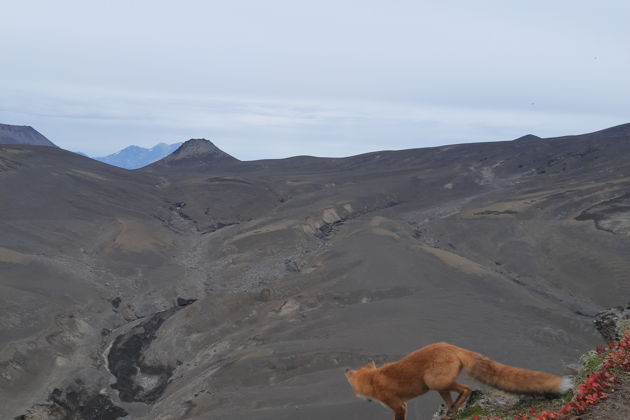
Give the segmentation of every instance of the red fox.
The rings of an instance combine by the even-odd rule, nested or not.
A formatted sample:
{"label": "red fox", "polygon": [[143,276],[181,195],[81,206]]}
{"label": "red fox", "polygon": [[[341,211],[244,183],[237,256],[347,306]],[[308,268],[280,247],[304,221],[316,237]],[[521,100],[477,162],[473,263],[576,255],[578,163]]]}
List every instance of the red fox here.
{"label": "red fox", "polygon": [[[406,401],[432,390],[439,392],[447,407],[446,418],[450,418],[462,405],[471,393],[471,388],[454,381],[464,367],[469,376],[481,382],[502,390],[520,393],[565,393],[572,385],[569,377],[559,377],[551,374],[508,366],[491,360],[482,355],[444,342],[427,345],[396,362],[388,363],[378,368],[374,362],[355,370],[346,369],[346,377],[358,397],[377,400],[394,411],[394,420],[406,420]],[[451,390],[459,394],[454,404],[451,398]]]}

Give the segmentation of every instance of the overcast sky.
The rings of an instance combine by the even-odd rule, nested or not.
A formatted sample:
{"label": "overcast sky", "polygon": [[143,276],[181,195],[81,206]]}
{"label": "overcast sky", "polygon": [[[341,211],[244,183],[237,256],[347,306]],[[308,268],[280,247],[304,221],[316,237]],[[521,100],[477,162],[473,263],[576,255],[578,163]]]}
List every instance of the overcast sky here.
{"label": "overcast sky", "polygon": [[460,142],[513,139],[527,133],[548,136],[589,132],[630,121],[630,0],[400,1],[337,0],[121,1],[37,1],[21,0],[2,3],[0,22],[0,123],[31,125],[61,147],[101,157],[132,144],[146,146],[203,137],[242,160],[298,155],[343,156],[376,150],[421,147]]}

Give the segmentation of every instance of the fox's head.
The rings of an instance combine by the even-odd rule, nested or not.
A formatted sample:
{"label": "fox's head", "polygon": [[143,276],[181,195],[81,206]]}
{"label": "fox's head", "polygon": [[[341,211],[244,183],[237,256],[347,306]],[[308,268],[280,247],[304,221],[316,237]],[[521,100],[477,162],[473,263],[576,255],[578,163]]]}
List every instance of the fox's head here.
{"label": "fox's head", "polygon": [[346,369],[345,375],[353,390],[355,395],[366,398],[372,395],[372,381],[370,380],[371,376],[377,368],[375,362],[373,361],[358,369],[354,370]]}

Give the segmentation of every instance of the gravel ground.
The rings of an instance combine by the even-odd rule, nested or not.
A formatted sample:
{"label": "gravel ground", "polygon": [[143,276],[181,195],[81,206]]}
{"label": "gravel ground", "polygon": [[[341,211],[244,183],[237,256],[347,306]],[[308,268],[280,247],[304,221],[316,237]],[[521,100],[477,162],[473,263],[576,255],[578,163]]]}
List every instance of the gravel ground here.
{"label": "gravel ground", "polygon": [[590,420],[612,420],[616,419],[621,420],[630,419],[630,374],[626,374],[622,376],[622,383],[621,388],[610,394],[609,398],[595,406],[587,413],[579,419]]}

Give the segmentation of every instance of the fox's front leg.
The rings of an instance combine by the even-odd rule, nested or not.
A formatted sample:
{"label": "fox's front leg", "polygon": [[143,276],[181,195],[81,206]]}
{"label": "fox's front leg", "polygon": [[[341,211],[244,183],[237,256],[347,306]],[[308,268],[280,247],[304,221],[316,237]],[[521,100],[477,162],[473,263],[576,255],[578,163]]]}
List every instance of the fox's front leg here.
{"label": "fox's front leg", "polygon": [[407,407],[406,403],[402,403],[394,408],[393,407],[394,413],[394,420],[406,420],[407,416],[406,417],[407,411]]}
{"label": "fox's front leg", "polygon": [[406,420],[407,406],[405,402],[397,398],[385,398],[387,399],[381,400],[383,404],[391,408],[394,413],[394,420]]}

